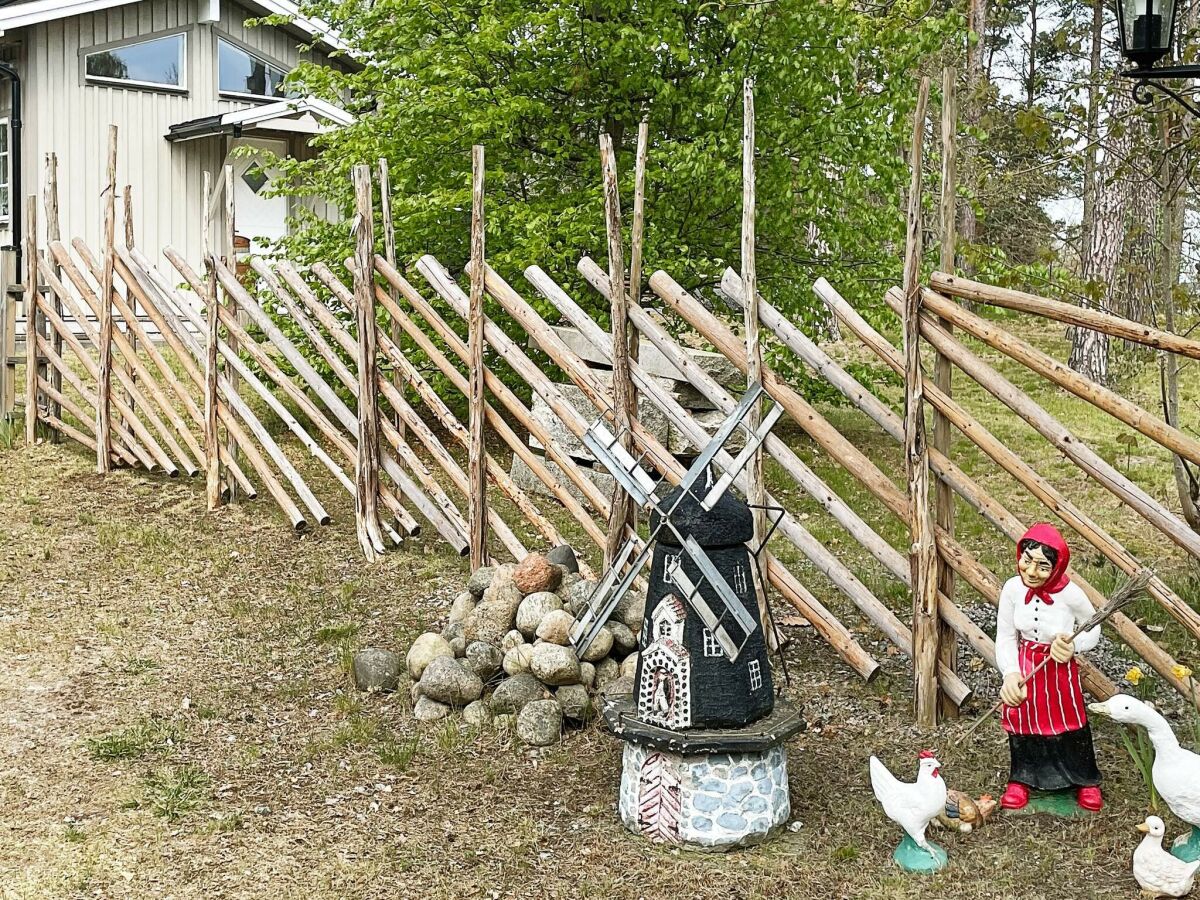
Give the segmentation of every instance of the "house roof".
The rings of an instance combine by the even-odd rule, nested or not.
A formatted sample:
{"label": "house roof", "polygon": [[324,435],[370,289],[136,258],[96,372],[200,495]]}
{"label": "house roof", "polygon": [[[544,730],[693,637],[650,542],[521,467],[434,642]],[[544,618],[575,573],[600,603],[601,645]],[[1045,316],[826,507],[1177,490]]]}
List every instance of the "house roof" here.
{"label": "house roof", "polygon": [[165,137],[168,141],[179,142],[229,133],[236,135],[252,130],[316,134],[324,132],[331,126],[347,125],[354,121],[354,116],[339,107],[315,97],[304,97],[284,100],[189,120],[171,125]]}
{"label": "house roof", "polygon": [[[11,2],[0,5],[0,33],[14,29],[40,23],[131,4],[142,0],[24,0],[24,2]],[[300,14],[299,8],[293,0],[250,0],[248,5],[261,8],[265,14],[289,16],[291,26],[306,35],[334,49],[345,50],[347,46],[329,24],[319,19],[311,19]]]}

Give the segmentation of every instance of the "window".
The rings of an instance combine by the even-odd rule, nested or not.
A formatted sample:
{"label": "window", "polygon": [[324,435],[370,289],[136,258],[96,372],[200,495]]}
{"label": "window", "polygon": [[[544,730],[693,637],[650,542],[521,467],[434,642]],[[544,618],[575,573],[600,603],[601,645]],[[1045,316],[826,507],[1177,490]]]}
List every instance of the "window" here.
{"label": "window", "polygon": [[186,50],[186,34],[179,33],[160,38],[121,45],[90,53],[85,56],[85,74],[87,81],[95,83],[121,83],[153,87],[184,88],[184,65]]}
{"label": "window", "polygon": [[703,655],[707,658],[712,658],[725,656],[723,650],[712,631],[707,628],[703,630]]}
{"label": "window", "polygon": [[220,93],[269,98],[288,96],[282,83],[287,74],[285,70],[254,55],[238,46],[223,39],[218,39],[218,89]]}
{"label": "window", "polygon": [[759,660],[753,660],[748,663],[748,668],[750,680],[750,686],[751,690],[757,690],[762,687],[763,681],[761,671],[761,665]]}
{"label": "window", "polygon": [[0,118],[0,222],[8,222],[10,218],[10,180],[11,176],[10,159],[10,125],[9,118]]}

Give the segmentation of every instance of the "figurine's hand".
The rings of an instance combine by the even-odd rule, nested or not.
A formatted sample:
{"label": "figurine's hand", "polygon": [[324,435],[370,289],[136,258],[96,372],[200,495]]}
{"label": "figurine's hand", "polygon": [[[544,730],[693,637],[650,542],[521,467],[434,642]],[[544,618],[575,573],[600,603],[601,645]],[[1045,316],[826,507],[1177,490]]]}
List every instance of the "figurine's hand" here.
{"label": "figurine's hand", "polygon": [[1025,701],[1027,694],[1026,687],[1020,684],[1022,676],[1016,672],[1005,676],[1000,692],[1003,703],[1012,707],[1018,706]]}
{"label": "figurine's hand", "polygon": [[1065,664],[1073,657],[1075,652],[1073,642],[1068,634],[1060,634],[1052,641],[1050,652],[1051,657],[1059,664]]}

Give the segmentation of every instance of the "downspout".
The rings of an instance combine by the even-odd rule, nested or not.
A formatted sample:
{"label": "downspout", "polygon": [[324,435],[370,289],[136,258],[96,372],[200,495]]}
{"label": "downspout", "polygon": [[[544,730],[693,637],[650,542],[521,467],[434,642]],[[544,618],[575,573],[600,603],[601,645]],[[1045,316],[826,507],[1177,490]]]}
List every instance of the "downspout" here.
{"label": "downspout", "polygon": [[0,61],[0,75],[7,76],[11,83],[10,140],[10,158],[12,173],[9,196],[11,236],[16,262],[15,270],[21,278],[23,255],[22,224],[22,205],[24,201],[22,181],[22,88],[21,79],[16,67],[7,62]]}

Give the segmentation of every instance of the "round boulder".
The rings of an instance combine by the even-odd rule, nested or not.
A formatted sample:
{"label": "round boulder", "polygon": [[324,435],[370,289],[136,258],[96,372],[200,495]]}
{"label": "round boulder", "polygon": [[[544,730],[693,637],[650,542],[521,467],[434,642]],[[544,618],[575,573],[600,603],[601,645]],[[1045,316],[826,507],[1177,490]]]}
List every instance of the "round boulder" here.
{"label": "round boulder", "polygon": [[523,742],[529,745],[539,747],[549,746],[560,739],[563,717],[562,709],[556,700],[536,700],[525,705],[517,715],[517,734]]}
{"label": "round boulder", "polygon": [[638,638],[634,631],[620,621],[610,620],[604,627],[611,633],[613,650],[623,656],[638,649]]}
{"label": "round boulder", "polygon": [[464,591],[457,595],[450,608],[448,616],[449,623],[456,623],[464,621],[467,617],[474,609],[476,605],[476,598],[468,591]]}
{"label": "round boulder", "polygon": [[476,641],[468,645],[465,650],[464,664],[479,677],[482,681],[487,682],[501,669],[503,657],[499,649],[488,643]]}
{"label": "round boulder", "polygon": [[426,669],[421,679],[422,694],[429,699],[455,707],[460,707],[480,698],[483,690],[483,683],[479,677],[456,659],[445,657],[438,657],[432,661]]}
{"label": "round boulder", "polygon": [[594,685],[597,690],[601,690],[609,683],[619,678],[621,674],[620,665],[615,659],[610,657],[599,661],[595,665],[595,678]]}
{"label": "round boulder", "polygon": [[557,594],[548,591],[534,593],[527,596],[521,601],[517,611],[515,620],[516,628],[525,638],[530,639],[534,637],[541,622],[549,613],[563,609],[563,603]]}
{"label": "round boulder", "polygon": [[646,596],[638,591],[630,590],[621,598],[614,611],[612,618],[624,624],[636,634],[640,633],[642,628],[646,605]]}
{"label": "round boulder", "polygon": [[352,673],[355,686],[361,691],[373,691],[392,692],[397,689],[399,678],[404,666],[403,660],[398,653],[376,648],[366,648],[355,653],[352,662]]}
{"label": "round boulder", "polygon": [[598,632],[581,657],[585,661],[594,663],[608,656],[613,646],[613,635],[606,624]]}
{"label": "round boulder", "polygon": [[626,657],[621,664],[620,671],[620,676],[625,677],[634,678],[636,674],[636,670],[639,654],[635,652]]}
{"label": "round boulder", "polygon": [[476,700],[469,704],[464,708],[462,713],[464,722],[469,725],[479,727],[483,727],[491,724],[493,719],[492,713],[487,703],[482,700]]}
{"label": "round boulder", "polygon": [[528,703],[543,699],[547,695],[544,688],[530,673],[519,673],[501,682],[496,688],[491,697],[490,706],[494,714],[519,712]]}
{"label": "round boulder", "polygon": [[591,580],[581,579],[572,583],[569,588],[563,588],[563,597],[567,609],[578,618],[587,608],[591,597],[597,586],[597,582]]}
{"label": "round boulder", "polygon": [[513,570],[513,582],[523,595],[544,591],[554,591],[561,581],[563,571],[539,553],[531,553]]}
{"label": "round boulder", "polygon": [[466,639],[461,636],[457,636],[449,640],[449,643],[453,651],[456,658],[461,658],[465,655],[467,644]]}
{"label": "round boulder", "polygon": [[414,717],[419,721],[426,722],[437,721],[445,718],[451,714],[452,708],[448,705],[436,701],[423,695],[417,701],[413,711]]}
{"label": "round boulder", "polygon": [[468,581],[467,590],[474,598],[478,599],[482,597],[485,591],[490,585],[495,571],[495,567],[485,566],[475,570]]}
{"label": "round boulder", "polygon": [[512,629],[502,639],[499,646],[502,653],[506,653],[510,650],[525,643],[524,637],[518,629]]}
{"label": "round boulder", "polygon": [[580,667],[580,682],[586,687],[590,688],[594,685],[596,676],[596,667],[592,663],[586,662],[581,662]]}
{"label": "round boulder", "polygon": [[423,634],[416,639],[408,651],[406,662],[410,676],[415,680],[419,680],[430,662],[437,657],[454,657],[454,652],[447,640],[438,634],[430,632]]}
{"label": "round boulder", "polygon": [[545,554],[547,561],[555,565],[563,567],[567,573],[578,573],[579,569],[577,558],[575,552],[571,546],[565,544],[554,547]]}
{"label": "round boulder", "polygon": [[580,676],[580,662],[574,650],[570,647],[547,643],[540,643],[533,646],[531,669],[533,675],[545,684],[554,686],[578,683]]}
{"label": "round boulder", "polygon": [[528,644],[522,644],[513,648],[504,654],[502,665],[505,674],[512,676],[530,671],[533,653],[533,646]]}
{"label": "round boulder", "polygon": [[550,611],[545,617],[543,617],[536,631],[536,637],[545,642],[566,646],[570,643],[570,632],[576,621],[570,613],[561,609]]}
{"label": "round boulder", "polygon": [[634,688],[634,680],[633,676],[622,676],[608,683],[601,691],[601,697],[614,697],[632,695]]}
{"label": "round boulder", "polygon": [[567,719],[578,722],[585,722],[592,718],[594,711],[590,696],[586,688],[581,684],[560,686],[555,692],[555,697],[562,709],[563,714]]}

